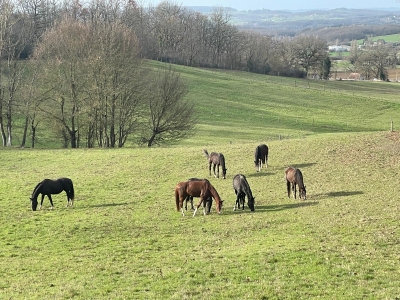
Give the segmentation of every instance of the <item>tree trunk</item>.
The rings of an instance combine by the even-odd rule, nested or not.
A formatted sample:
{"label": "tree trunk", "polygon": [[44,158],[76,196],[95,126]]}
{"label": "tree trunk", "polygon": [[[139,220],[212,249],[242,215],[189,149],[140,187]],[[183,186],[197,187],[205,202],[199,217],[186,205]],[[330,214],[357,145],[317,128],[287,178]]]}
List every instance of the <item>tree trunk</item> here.
{"label": "tree trunk", "polygon": [[30,117],[26,116],[25,121],[23,133],[22,139],[20,147],[23,148],[25,147],[27,134],[27,130],[28,126],[29,118]]}

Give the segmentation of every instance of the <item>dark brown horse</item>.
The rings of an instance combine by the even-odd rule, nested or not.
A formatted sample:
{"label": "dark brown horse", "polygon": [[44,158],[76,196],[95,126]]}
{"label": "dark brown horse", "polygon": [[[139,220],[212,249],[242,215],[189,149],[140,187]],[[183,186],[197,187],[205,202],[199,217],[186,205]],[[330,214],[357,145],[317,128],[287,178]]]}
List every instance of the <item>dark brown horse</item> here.
{"label": "dark brown horse", "polygon": [[268,149],[267,145],[263,144],[260,145],[256,147],[254,157],[255,155],[255,160],[254,160],[256,171],[259,172],[262,168],[262,166],[264,163],[267,168],[268,166]]}
{"label": "dark brown horse", "polygon": [[288,167],[285,171],[285,178],[287,182],[287,186],[288,198],[290,198],[290,189],[292,189],[294,197],[295,200],[296,198],[296,185],[298,185],[299,189],[300,198],[301,198],[306,201],[306,188],[303,181],[303,177],[302,173],[299,169],[291,167]]}
{"label": "dark brown horse", "polygon": [[183,202],[188,196],[197,197],[201,198],[193,214],[194,217],[198,209],[203,202],[203,212],[206,216],[206,200],[210,197],[214,198],[216,202],[216,209],[218,214],[220,214],[222,206],[222,201],[218,193],[208,180],[204,179],[205,180],[191,181],[187,181],[178,183],[175,188],[175,193],[176,205],[177,211],[181,211],[181,212],[184,217]]}
{"label": "dark brown horse", "polygon": [[[217,178],[219,178],[219,167],[221,166],[222,169],[223,179],[226,179],[226,172],[227,170],[225,166],[225,159],[223,154],[221,153],[211,152],[210,155],[206,149],[203,149],[203,151],[208,160],[209,166],[209,172],[211,177],[211,167],[213,164],[213,168],[214,176]],[[216,175],[215,169],[217,166],[217,173]]]}
{"label": "dark brown horse", "polygon": [[246,195],[248,200],[248,205],[251,211],[255,210],[254,206],[255,204],[255,197],[253,197],[252,192],[245,176],[241,174],[238,174],[234,176],[233,181],[233,187],[235,191],[235,193],[237,197],[233,211],[234,210],[235,211],[237,206],[238,209],[242,203],[242,210],[244,210],[245,199]]}

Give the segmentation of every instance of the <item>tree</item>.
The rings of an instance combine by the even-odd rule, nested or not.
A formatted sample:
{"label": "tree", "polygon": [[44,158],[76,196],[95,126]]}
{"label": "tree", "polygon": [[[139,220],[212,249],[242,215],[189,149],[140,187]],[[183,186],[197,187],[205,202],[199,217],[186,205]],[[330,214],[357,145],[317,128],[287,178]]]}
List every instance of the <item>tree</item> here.
{"label": "tree", "polygon": [[22,67],[19,59],[26,46],[31,41],[33,26],[29,19],[23,18],[23,14],[16,11],[13,1],[4,0],[0,2],[0,87],[0,131],[3,143],[3,146],[12,146],[12,124],[15,106],[16,106],[16,96],[21,80]]}
{"label": "tree", "polygon": [[293,65],[302,67],[308,76],[309,70],[313,67],[317,67],[322,64],[323,60],[328,56],[326,49],[327,49],[326,42],[316,37],[312,36],[300,36],[295,38],[291,41],[290,54],[290,59]]}
{"label": "tree", "polygon": [[142,143],[147,143],[148,148],[155,144],[159,144],[165,141],[173,141],[187,136],[195,126],[196,120],[194,116],[194,105],[183,99],[187,92],[187,87],[180,77],[179,73],[174,72],[171,67],[165,69],[157,76],[149,93],[146,110],[148,121],[145,125],[141,140]]}
{"label": "tree", "polygon": [[389,49],[382,45],[375,47],[371,47],[360,54],[355,64],[358,72],[364,75],[366,79],[377,78],[377,79],[386,80],[388,76],[388,67],[392,64],[392,60],[393,56],[390,53]]}
{"label": "tree", "polygon": [[[69,143],[72,148],[78,147],[82,139],[86,140],[86,147],[93,147],[96,141],[99,147],[123,147],[128,135],[135,129],[137,115],[136,108],[141,98],[145,83],[142,73],[142,61],[139,57],[139,46],[134,32],[120,22],[118,12],[123,9],[115,7],[119,3],[112,1],[104,1],[99,4],[96,0],[92,7],[78,11],[71,17],[66,17],[49,31],[45,35],[35,51],[35,59],[47,62],[42,73],[50,84],[46,89],[51,91],[52,98],[47,108],[42,108],[57,124],[56,128],[63,139],[65,147]],[[96,4],[100,7],[98,12]]]}

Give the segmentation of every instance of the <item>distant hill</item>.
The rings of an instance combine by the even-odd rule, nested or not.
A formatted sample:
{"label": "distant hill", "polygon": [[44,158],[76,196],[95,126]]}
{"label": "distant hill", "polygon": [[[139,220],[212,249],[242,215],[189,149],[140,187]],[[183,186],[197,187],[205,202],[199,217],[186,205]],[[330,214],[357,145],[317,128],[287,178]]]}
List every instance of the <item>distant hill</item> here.
{"label": "distant hill", "polygon": [[[276,36],[293,36],[303,34],[312,35],[316,35],[330,42],[334,42],[337,38],[341,42],[346,42],[356,39],[362,39],[368,36],[395,34],[400,32],[400,8],[374,9],[355,9],[339,8],[327,10],[271,10],[267,9],[257,10],[240,11],[227,7],[225,8],[231,15],[231,23],[237,26],[239,29],[256,31],[262,34]],[[211,13],[216,7],[198,6],[192,6],[187,8],[206,14]]]}

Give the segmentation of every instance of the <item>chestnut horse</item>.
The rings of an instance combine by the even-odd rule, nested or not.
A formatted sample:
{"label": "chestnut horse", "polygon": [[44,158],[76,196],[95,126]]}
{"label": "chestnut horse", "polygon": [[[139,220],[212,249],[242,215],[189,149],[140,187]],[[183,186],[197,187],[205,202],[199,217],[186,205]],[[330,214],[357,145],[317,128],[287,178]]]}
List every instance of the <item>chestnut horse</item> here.
{"label": "chestnut horse", "polygon": [[290,199],[290,189],[292,188],[294,199],[296,199],[296,185],[300,186],[299,187],[299,191],[300,197],[304,200],[306,200],[306,188],[303,181],[303,177],[302,173],[299,169],[291,167],[288,167],[285,171],[285,177],[287,184],[288,199],[289,197]]}
{"label": "chestnut horse", "polygon": [[[227,170],[225,166],[225,162],[224,155],[221,153],[211,152],[210,155],[206,149],[203,149],[203,151],[205,155],[207,158],[209,165],[209,173],[211,177],[211,165],[213,165],[213,169],[214,175],[216,178],[219,178],[219,167],[221,166],[222,169],[223,179],[226,179],[226,172]],[[216,175],[215,169],[217,166],[217,173]]]}
{"label": "chestnut horse", "polygon": [[258,172],[262,169],[262,165],[265,164],[267,168],[268,166],[268,149],[267,145],[263,144],[260,145],[256,147],[254,157],[255,155],[255,160],[254,160],[256,171]]}
{"label": "chestnut horse", "polygon": [[196,197],[200,197],[200,200],[193,214],[194,217],[196,213],[201,204],[203,203],[203,212],[206,216],[206,205],[208,197],[213,197],[216,202],[216,209],[218,214],[220,214],[222,206],[222,201],[218,193],[211,183],[206,179],[202,180],[191,180],[183,182],[178,183],[175,188],[175,193],[176,205],[177,211],[181,211],[181,212],[184,217],[183,203],[187,198],[189,196]]}
{"label": "chestnut horse", "polygon": [[[191,209],[194,211],[195,210],[193,204],[193,196],[187,196],[186,200],[185,201],[185,209],[187,212],[187,205],[189,201],[191,205]],[[206,200],[206,203],[207,213],[210,213],[211,208],[212,204],[212,197],[208,197]],[[204,179],[194,178],[189,178],[188,181],[200,181]]]}

